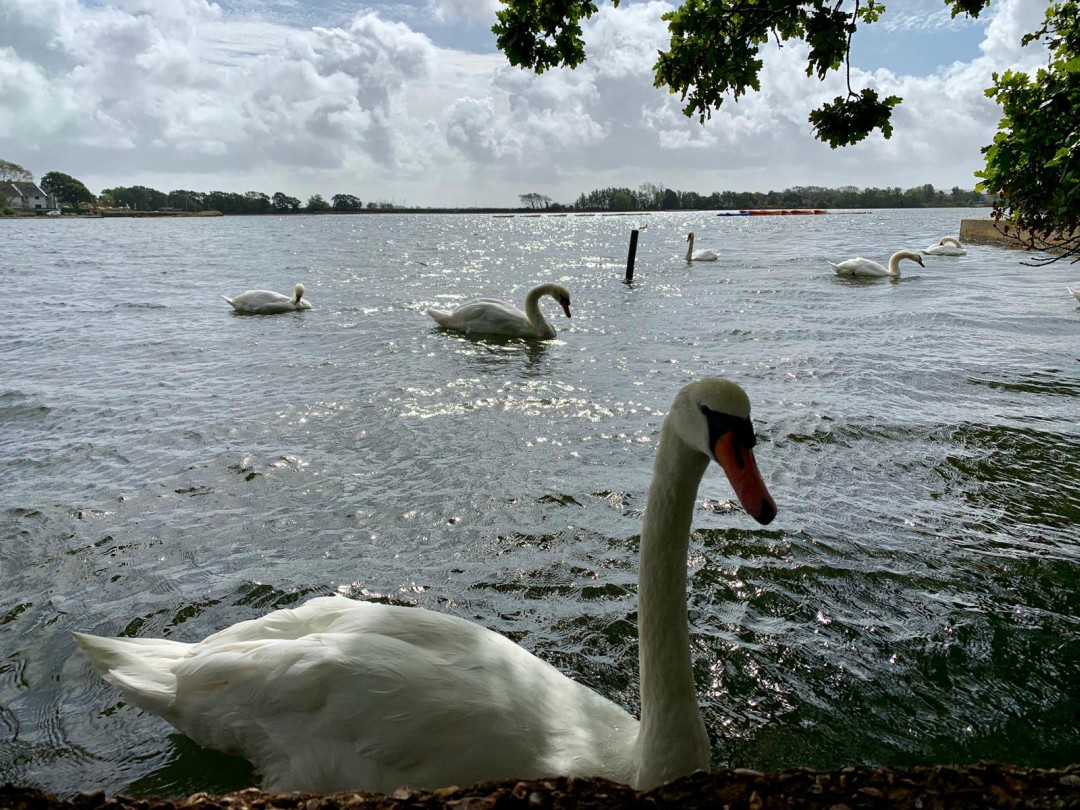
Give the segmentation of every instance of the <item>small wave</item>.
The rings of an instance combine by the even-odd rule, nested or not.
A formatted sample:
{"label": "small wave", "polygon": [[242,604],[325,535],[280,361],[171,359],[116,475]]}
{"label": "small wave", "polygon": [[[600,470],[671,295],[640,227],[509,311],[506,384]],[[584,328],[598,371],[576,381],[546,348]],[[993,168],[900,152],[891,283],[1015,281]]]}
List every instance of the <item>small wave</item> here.
{"label": "small wave", "polygon": [[986,377],[970,377],[968,381],[972,384],[1010,393],[1028,393],[1055,396],[1080,397],[1080,379],[1067,378],[1059,368],[1020,374],[1017,379],[993,379]]}
{"label": "small wave", "polygon": [[124,302],[113,305],[113,309],[167,309],[168,307],[164,304],[140,302]]}
{"label": "small wave", "polygon": [[19,391],[7,391],[0,394],[0,423],[44,420],[53,410],[32,395]]}

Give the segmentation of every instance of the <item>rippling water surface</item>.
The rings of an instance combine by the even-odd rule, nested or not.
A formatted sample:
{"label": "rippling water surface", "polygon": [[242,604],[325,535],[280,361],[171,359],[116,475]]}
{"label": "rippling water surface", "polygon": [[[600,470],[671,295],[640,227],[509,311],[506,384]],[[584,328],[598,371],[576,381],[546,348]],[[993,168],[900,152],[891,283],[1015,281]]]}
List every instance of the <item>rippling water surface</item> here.
{"label": "rippling water surface", "polygon": [[[840,280],[825,262],[860,255],[884,261],[895,248],[927,246],[982,210],[834,212],[818,217],[721,218],[704,213],[621,217],[381,216],[0,222],[0,280],[7,294],[0,357],[0,778],[60,792],[97,789],[174,795],[244,786],[253,778],[242,762],[200,751],[161,720],[131,708],[74,652],[69,630],[195,640],[227,625],[322,592],[385,599],[468,617],[503,633],[636,712],[636,543],[660,421],[678,387],[704,375],[730,376],[750,392],[759,437],[758,459],[780,511],[765,529],[732,505],[728,484],[716,468],[702,482],[689,563],[692,635],[700,696],[718,765],[772,769],[795,765],[959,763],[987,759],[1046,766],[1073,761],[1080,746],[1080,312],[1064,285],[1080,286],[1078,266],[1022,267],[1017,252],[970,245],[966,257],[927,257],[925,270],[906,262],[900,282]],[[554,319],[560,335],[548,344],[470,338],[440,332],[420,310],[489,295],[520,301],[531,285],[549,279],[570,287],[575,317]],[[275,317],[235,317],[220,296],[258,287],[287,291],[303,281],[314,310]],[[722,259],[692,266],[682,260],[688,230]],[[622,283],[630,229],[643,224],[633,286]]]}

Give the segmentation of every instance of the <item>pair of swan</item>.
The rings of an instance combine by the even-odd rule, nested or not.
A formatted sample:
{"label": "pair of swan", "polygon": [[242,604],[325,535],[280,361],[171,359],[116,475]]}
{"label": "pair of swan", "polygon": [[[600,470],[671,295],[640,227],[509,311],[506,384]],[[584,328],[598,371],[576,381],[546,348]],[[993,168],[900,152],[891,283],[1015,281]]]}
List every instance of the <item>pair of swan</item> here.
{"label": "pair of swan", "polygon": [[268,290],[249,290],[233,298],[222,296],[234,309],[238,314],[256,314],[260,315],[277,314],[295,311],[307,310],[312,308],[310,302],[302,299],[305,289],[302,283],[297,283],[292,297]]}
{"label": "pair of swan", "polygon": [[430,788],[496,779],[555,776],[601,776],[644,789],[710,766],[710,745],[696,695],[687,619],[687,553],[697,489],[711,460],[722,467],[745,510],[763,525],[773,520],[777,510],[756,466],[749,399],[741,387],[727,380],[705,379],[680,390],[662,426],[640,541],[638,601],[641,720],[499,634],[464,619],[422,609],[353,601],[341,596],[322,597],[230,627],[193,644],[146,638],[107,638],[75,633],[78,644],[105,679],[119,687],[129,703],[164,718],[201,745],[245,756],[256,766],[268,791],[392,790],[401,785]]}
{"label": "pair of swan", "polygon": [[540,311],[539,303],[541,298],[549,296],[559,303],[566,317],[571,318],[570,296],[566,287],[557,283],[545,283],[533,287],[526,296],[523,311],[502,299],[482,298],[471,301],[451,311],[429,308],[423,310],[442,327],[468,334],[483,334],[547,340],[556,337],[556,330]]}
{"label": "pair of swan", "polygon": [[919,254],[909,250],[901,250],[891,255],[887,268],[878,262],[860,257],[856,257],[839,263],[829,262],[837,274],[843,276],[900,278],[901,272],[898,263],[902,260],[907,259],[915,262],[919,265],[925,267]]}
{"label": "pair of swan", "polygon": [[950,236],[943,236],[936,245],[932,245],[922,250],[922,253],[926,255],[959,256],[966,255],[966,250],[957,238]]}
{"label": "pair of swan", "polygon": [[687,236],[688,247],[685,259],[689,262],[692,261],[714,261],[719,258],[718,254],[711,250],[693,251],[694,241],[694,233],[690,232]]}

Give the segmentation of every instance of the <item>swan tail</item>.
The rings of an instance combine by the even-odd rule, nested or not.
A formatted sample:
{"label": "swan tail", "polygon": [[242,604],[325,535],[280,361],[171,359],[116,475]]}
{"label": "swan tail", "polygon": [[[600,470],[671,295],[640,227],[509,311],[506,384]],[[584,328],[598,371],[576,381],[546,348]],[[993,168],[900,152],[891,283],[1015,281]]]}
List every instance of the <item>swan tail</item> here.
{"label": "swan tail", "polygon": [[98,673],[107,681],[119,687],[132,703],[145,710],[160,714],[165,712],[175,697],[177,679],[172,669],[177,663],[188,656],[189,644],[161,639],[127,638],[108,638],[75,632],[73,637]]}
{"label": "swan tail", "polygon": [[224,295],[220,296],[228,303],[235,308],[236,304],[235,306],[234,300]]}
{"label": "swan tail", "polygon": [[431,308],[427,308],[423,311],[442,326],[448,326],[451,313],[447,311]]}

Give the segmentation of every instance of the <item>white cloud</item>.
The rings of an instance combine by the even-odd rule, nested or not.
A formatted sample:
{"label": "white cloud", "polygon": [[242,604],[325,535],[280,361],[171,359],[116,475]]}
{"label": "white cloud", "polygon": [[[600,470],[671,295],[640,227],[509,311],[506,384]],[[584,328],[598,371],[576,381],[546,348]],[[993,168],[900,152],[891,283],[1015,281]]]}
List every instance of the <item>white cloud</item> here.
{"label": "white cloud", "polygon": [[[552,70],[540,75],[512,68],[497,53],[474,53],[431,41],[442,19],[447,30],[490,26],[493,2],[430,0],[428,36],[390,18],[394,6],[373,6],[339,25],[289,26],[258,15],[259,3],[249,3],[239,19],[206,0],[114,0],[104,5],[76,0],[0,0],[0,155],[40,174],[59,169],[82,179],[93,189],[140,183],[161,188],[282,191],[299,197],[344,192],[420,205],[514,204],[522,190],[538,191],[566,203],[592,188],[653,182],[702,193],[808,184],[973,186],[982,146],[992,138],[1000,112],[983,94],[993,71],[1035,65],[1044,58],[1038,48],[1019,49],[1019,38],[1041,20],[1047,0],[993,0],[978,58],[953,63],[929,76],[853,71],[852,83],[903,96],[891,141],[875,135],[853,149],[833,150],[813,139],[807,116],[811,108],[847,90],[841,74],[821,83],[805,76],[805,47],[765,45],[762,90],[726,104],[703,125],[682,115],[680,98],[652,85],[652,66],[667,37],[660,15],[674,6],[660,0],[603,7],[584,27],[588,58],[578,70]],[[911,6],[901,7],[892,25],[895,37],[921,37]]]}
{"label": "white cloud", "polygon": [[496,21],[496,12],[500,6],[498,0],[431,0],[430,7],[432,13],[439,21],[450,22],[461,20],[490,27]]}
{"label": "white cloud", "polygon": [[948,30],[955,30],[977,24],[964,15],[953,17],[950,10],[946,7],[937,7],[932,10],[919,8],[905,9],[895,14],[886,14],[878,23],[884,31],[918,32]]}

